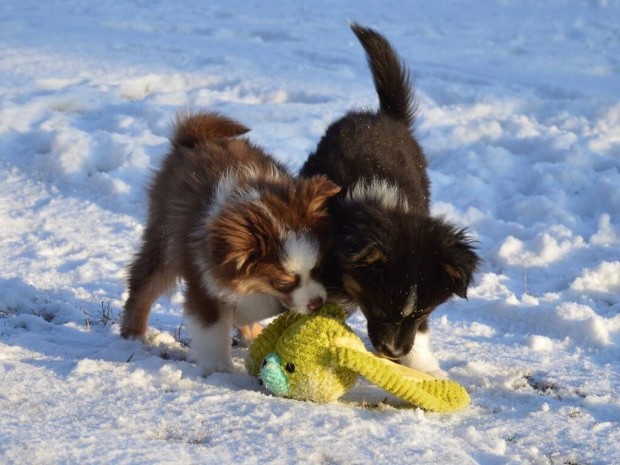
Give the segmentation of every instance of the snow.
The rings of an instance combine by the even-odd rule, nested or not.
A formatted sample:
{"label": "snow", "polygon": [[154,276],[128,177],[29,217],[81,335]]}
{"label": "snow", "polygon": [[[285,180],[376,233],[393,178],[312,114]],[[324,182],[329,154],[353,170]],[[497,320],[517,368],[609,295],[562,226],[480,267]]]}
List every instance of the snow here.
{"label": "snow", "polygon": [[[356,0],[339,2],[216,2],[3,0],[0,6],[0,460],[4,464],[199,464],[361,464],[401,463],[522,464],[620,464],[620,3],[616,0],[513,0],[414,2]],[[419,92],[420,114],[415,131],[429,158],[434,211],[470,228],[485,262],[466,300],[453,300],[434,312],[432,343],[444,369],[471,392],[472,407],[452,414],[431,414],[384,401],[385,394],[362,382],[339,403],[320,405],[271,397],[244,372],[203,377],[188,355],[180,292],[159,301],[151,313],[148,345],[120,339],[118,322],[125,295],[124,269],[139,240],[145,213],[144,187],[166,148],[169,126],[178,108],[211,108],[228,114],[252,128],[251,137],[293,168],[299,168],[329,123],[351,107],[375,107],[376,99],[362,50],[347,26],[353,20],[385,33],[411,68]],[[363,318],[357,314],[349,323],[365,338]],[[234,348],[239,366],[245,350]]]}

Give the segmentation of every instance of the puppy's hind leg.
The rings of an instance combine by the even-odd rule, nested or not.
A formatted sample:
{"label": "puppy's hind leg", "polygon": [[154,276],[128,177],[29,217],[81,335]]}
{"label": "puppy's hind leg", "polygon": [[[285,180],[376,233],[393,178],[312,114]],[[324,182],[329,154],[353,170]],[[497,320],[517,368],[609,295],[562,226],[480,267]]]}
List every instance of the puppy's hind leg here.
{"label": "puppy's hind leg", "polygon": [[176,282],[177,274],[171,265],[165,263],[162,247],[158,240],[153,239],[154,235],[149,235],[147,230],[144,242],[140,251],[136,256],[129,268],[128,285],[129,295],[124,307],[121,325],[121,336],[125,338],[142,338],[146,333],[148,317],[153,304],[158,297],[172,289]]}

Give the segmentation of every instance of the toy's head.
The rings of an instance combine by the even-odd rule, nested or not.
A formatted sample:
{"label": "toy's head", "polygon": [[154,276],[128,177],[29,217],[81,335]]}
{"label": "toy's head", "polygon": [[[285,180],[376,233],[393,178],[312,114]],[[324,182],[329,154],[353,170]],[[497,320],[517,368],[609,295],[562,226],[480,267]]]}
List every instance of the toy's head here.
{"label": "toy's head", "polygon": [[328,305],[320,314],[300,318],[286,329],[276,343],[274,352],[269,353],[262,362],[259,376],[267,389],[277,395],[303,400],[322,402],[334,401],[340,397],[356,383],[357,373],[346,367],[335,365],[331,349],[334,339],[341,337],[355,337],[350,329],[343,323],[344,315],[340,308]]}

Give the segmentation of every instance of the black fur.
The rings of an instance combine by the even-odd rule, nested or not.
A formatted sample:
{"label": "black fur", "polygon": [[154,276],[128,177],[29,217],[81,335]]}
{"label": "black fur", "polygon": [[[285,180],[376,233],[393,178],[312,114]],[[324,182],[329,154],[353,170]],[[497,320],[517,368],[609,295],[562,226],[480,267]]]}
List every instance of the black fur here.
{"label": "black fur", "polygon": [[356,24],[352,24],[351,28],[366,51],[368,64],[371,70],[377,93],[379,97],[381,113],[387,115],[404,122],[411,128],[415,120],[416,108],[413,89],[409,84],[409,72],[405,65],[401,63],[390,44],[381,35],[370,29],[364,28]]}
{"label": "black fur", "polygon": [[[411,350],[416,332],[428,330],[428,317],[432,310],[454,295],[465,298],[479,259],[466,232],[439,218],[430,216],[430,186],[425,155],[412,133],[416,107],[407,69],[401,62],[386,39],[375,31],[353,24],[352,29],[365,49],[379,98],[380,108],[377,112],[365,111],[351,111],[330,125],[314,153],[309,156],[300,173],[303,178],[323,173],[343,188],[338,197],[331,200],[330,211],[334,228],[334,245],[324,265],[324,279],[333,298],[361,308],[368,322],[368,334],[375,348],[384,355],[395,358],[405,355]],[[374,198],[352,198],[351,193],[359,182],[368,182],[375,179],[395,187],[402,198],[394,208]],[[412,304],[413,313],[403,316],[403,311]]]}

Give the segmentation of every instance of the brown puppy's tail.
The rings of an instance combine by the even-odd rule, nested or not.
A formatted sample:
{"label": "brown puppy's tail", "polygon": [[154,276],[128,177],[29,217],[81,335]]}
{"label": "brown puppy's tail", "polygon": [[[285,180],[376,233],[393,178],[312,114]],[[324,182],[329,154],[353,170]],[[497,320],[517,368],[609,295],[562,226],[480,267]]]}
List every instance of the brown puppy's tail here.
{"label": "brown puppy's tail", "polygon": [[243,125],[227,117],[215,112],[198,112],[196,113],[183,113],[178,115],[174,126],[173,134],[171,141],[173,145],[189,148],[193,148],[203,142],[215,139],[235,137],[247,133],[250,129]]}
{"label": "brown puppy's tail", "polygon": [[410,128],[414,124],[416,112],[416,106],[414,91],[411,86],[409,71],[399,58],[386,38],[374,30],[352,23],[351,28],[366,51],[368,63],[372,73],[375,86],[379,99],[381,112],[406,123]]}

